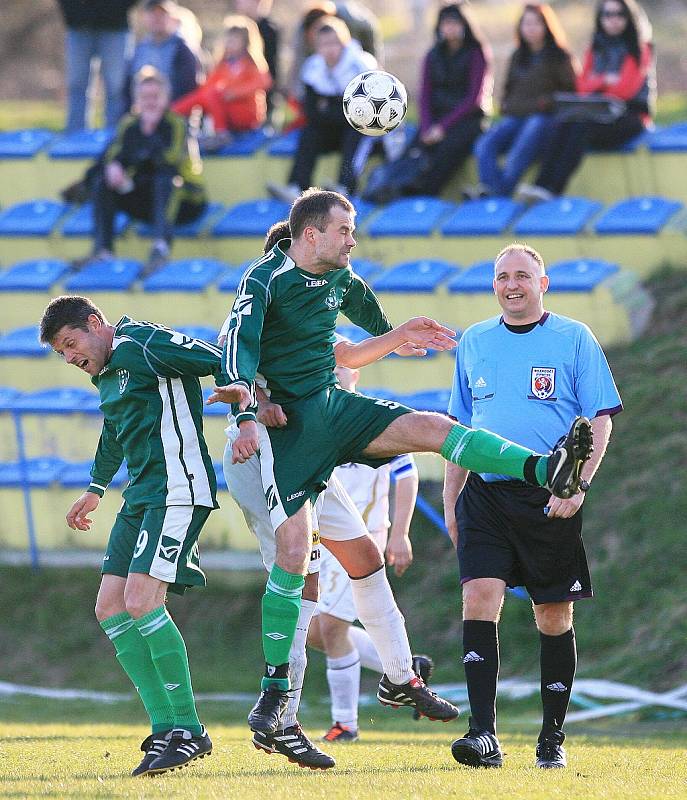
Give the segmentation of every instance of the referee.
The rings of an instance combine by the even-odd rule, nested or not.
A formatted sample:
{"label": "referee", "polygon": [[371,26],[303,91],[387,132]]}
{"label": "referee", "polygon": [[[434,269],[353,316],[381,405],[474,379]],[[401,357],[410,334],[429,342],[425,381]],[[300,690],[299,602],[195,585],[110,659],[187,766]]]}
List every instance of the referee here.
{"label": "referee", "polygon": [[543,298],[549,284],[541,254],[526,244],[510,244],[496,256],[493,286],[503,314],[473,325],[464,334],[458,347],[449,414],[463,424],[488,429],[543,453],[552,448],[577,414],[591,418],[595,447],[582,469],[581,492],[565,500],[552,497],[548,491],[498,474],[474,474],[450,462],[446,466],[444,497],[446,526],[457,549],[463,596],[463,656],[471,714],[469,732],[451,746],[456,761],[472,766],[501,767],[503,756],[495,730],[495,705],[499,660],[497,628],[506,586],[524,585],[529,593],[540,638],[541,692],[544,718],[536,749],[536,766],[543,768],[566,767],[563,726],[576,668],[576,647],[572,622],[574,601],[594,595],[581,535],[583,501],[609,442],[613,417],[623,407],[603,351],[590,330],[580,322],[544,311]]}

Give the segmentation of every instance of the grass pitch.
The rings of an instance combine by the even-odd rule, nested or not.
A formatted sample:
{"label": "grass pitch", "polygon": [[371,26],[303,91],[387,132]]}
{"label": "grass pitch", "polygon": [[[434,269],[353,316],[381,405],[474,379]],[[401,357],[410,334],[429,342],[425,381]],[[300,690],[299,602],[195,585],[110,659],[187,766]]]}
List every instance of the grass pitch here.
{"label": "grass pitch", "polygon": [[[537,800],[612,800],[633,798],[670,800],[687,797],[687,767],[683,756],[687,737],[677,729],[644,731],[642,736],[609,736],[592,731],[568,734],[569,767],[565,770],[537,771],[532,760],[535,734],[501,732],[506,761],[501,770],[476,770],[457,765],[450,756],[450,741],[463,733],[464,724],[416,724],[405,720],[393,721],[382,718],[379,725],[366,724],[362,740],[352,745],[328,746],[328,750],[337,760],[337,767],[327,772],[313,772],[299,768],[278,755],[268,756],[252,748],[248,730],[242,725],[209,725],[215,749],[211,757],[197,761],[182,771],[153,778],[131,778],[128,773],[139,762],[139,743],[148,731],[141,726],[118,723],[104,724],[20,723],[4,727],[0,742],[0,798],[140,798],[155,797],[197,799],[283,800],[344,798],[348,800],[389,800],[393,798],[499,798]],[[312,733],[319,733],[320,727],[311,726]]]}

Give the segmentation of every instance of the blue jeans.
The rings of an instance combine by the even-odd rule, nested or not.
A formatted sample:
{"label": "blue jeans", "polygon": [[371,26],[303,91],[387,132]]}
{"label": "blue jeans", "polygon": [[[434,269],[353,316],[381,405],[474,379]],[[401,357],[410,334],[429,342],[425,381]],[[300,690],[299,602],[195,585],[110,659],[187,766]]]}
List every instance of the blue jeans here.
{"label": "blue jeans", "polygon": [[[496,196],[510,196],[523,173],[542,152],[548,140],[548,135],[553,119],[549,114],[535,114],[524,117],[506,116],[496,123],[477,140],[474,149],[480,181]],[[499,163],[499,156],[507,152],[502,167]]]}
{"label": "blue jeans", "polygon": [[67,29],[65,40],[66,77],[68,96],[68,113],[66,126],[67,132],[87,128],[87,105],[91,106],[88,110],[88,116],[92,117],[93,88],[89,89],[92,59],[97,56],[100,60],[100,70],[105,90],[105,127],[114,128],[124,111],[123,102],[123,93],[126,74],[126,60],[129,41],[129,30]]}

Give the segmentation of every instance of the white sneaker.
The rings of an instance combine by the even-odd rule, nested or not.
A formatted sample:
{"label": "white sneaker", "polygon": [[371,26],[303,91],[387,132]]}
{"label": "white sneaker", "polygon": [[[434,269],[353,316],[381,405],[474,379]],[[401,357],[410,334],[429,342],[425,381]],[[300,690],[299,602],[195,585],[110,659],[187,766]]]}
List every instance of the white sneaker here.
{"label": "white sneaker", "polygon": [[292,204],[300,196],[301,192],[300,188],[294,184],[289,184],[285,186],[276,183],[268,182],[266,188],[271,197]]}
{"label": "white sneaker", "polygon": [[535,184],[531,184],[521,183],[516,190],[515,197],[516,200],[530,204],[549,201],[555,199],[555,195],[550,191]]}

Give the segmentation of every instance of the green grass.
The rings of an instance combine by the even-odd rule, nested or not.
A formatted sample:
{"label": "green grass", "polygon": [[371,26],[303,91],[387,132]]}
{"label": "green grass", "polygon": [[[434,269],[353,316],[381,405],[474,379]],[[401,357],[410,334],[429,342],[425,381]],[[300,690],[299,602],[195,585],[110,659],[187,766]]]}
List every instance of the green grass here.
{"label": "green grass", "polygon": [[533,736],[506,730],[500,734],[507,758],[503,770],[475,770],[455,764],[450,754],[450,741],[463,733],[462,726],[397,722],[392,726],[367,727],[359,744],[328,748],[337,760],[337,768],[325,773],[302,770],[277,754],[269,757],[251,747],[248,729],[241,725],[214,724],[210,729],[214,745],[213,755],[180,772],[154,778],[133,779],[128,774],[138,762],[140,740],[148,733],[143,727],[124,723],[88,724],[75,722],[58,724],[25,723],[0,736],[0,795],[4,798],[134,798],[160,796],[185,800],[240,797],[244,800],[290,800],[340,797],[370,800],[394,798],[477,797],[541,800],[554,798],[596,800],[684,798],[687,770],[683,755],[687,737],[670,730],[645,732],[638,736],[609,736],[591,731],[568,739],[569,769],[544,772],[533,767]]}

